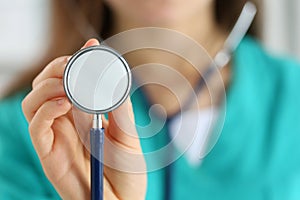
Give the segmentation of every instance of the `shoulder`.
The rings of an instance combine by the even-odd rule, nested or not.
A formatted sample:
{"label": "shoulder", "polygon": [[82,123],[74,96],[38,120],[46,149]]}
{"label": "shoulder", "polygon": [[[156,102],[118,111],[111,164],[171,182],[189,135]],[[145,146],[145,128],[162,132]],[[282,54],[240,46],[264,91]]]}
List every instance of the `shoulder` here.
{"label": "shoulder", "polygon": [[289,57],[285,57],[275,56],[271,54],[261,45],[259,41],[254,38],[250,37],[246,37],[242,42],[238,49],[237,53],[239,58],[237,59],[245,59],[252,64],[258,66],[264,70],[271,74],[270,75],[279,73],[280,75],[287,76],[292,76],[292,77],[296,76],[300,74],[300,63],[293,58]]}
{"label": "shoulder", "polygon": [[260,86],[262,87],[257,90],[269,91],[274,93],[272,94],[276,94],[287,95],[293,95],[294,97],[298,96],[300,100],[300,93],[296,94],[294,93],[298,90],[298,86],[300,83],[300,64],[295,59],[286,57],[280,57],[272,55],[264,49],[264,47],[255,39],[250,37],[246,37],[238,48],[236,55],[236,59],[237,65],[241,65],[238,70],[244,75],[243,78],[247,78],[253,82],[253,85]]}
{"label": "shoulder", "polygon": [[261,127],[265,126],[268,131],[268,134],[280,139],[277,140],[278,146],[283,146],[287,149],[291,148],[295,150],[298,146],[296,143],[300,142],[300,137],[299,133],[300,129],[300,103],[300,95],[299,91],[300,79],[300,65],[296,60],[291,58],[274,56],[270,54],[253,38],[246,38],[240,47],[237,57],[238,61],[237,62],[243,66],[238,67],[243,75],[242,77],[248,81],[241,90],[246,88],[248,95],[251,99],[252,108],[256,108],[257,118],[259,118],[261,122],[266,123]]}
{"label": "shoulder", "polygon": [[[234,68],[233,91],[235,99],[234,102],[234,107],[238,103],[245,113],[251,114],[251,120],[257,122],[261,128],[265,128],[269,134],[273,135],[277,132],[277,137],[285,137],[287,132],[293,137],[287,137],[284,141],[288,140],[288,138],[296,138],[300,142],[300,135],[298,134],[300,130],[300,103],[300,95],[299,91],[300,79],[300,66],[298,62],[293,59],[289,58],[274,56],[268,53],[262,46],[262,45],[253,38],[246,37],[236,51]],[[244,101],[237,101],[241,99]]]}
{"label": "shoulder", "polygon": [[[44,174],[38,158],[31,143],[30,137],[28,131],[28,125],[23,114],[21,106],[22,101],[28,92],[29,91],[20,91],[20,92],[0,100],[0,161],[1,165],[0,170],[0,174],[5,174],[5,176],[0,176],[0,185],[5,187],[0,188],[0,199],[3,198],[13,197],[21,200],[24,195],[30,199],[58,199],[59,197],[47,179]],[[23,176],[25,172],[26,176]]]}
{"label": "shoulder", "polygon": [[14,94],[8,97],[6,97],[0,100],[0,122],[5,122],[9,121],[9,118],[12,117],[22,117],[22,110],[21,105],[22,101],[26,95],[27,93],[27,91],[21,91],[19,92]]}
{"label": "shoulder", "polygon": [[[7,97],[2,98],[0,101],[0,107],[1,111],[5,110],[9,110],[13,108],[19,107],[20,106],[22,101],[28,92],[26,91],[20,91]],[[1,118],[4,113],[2,111],[1,113]]]}
{"label": "shoulder", "polygon": [[[257,149],[264,149],[265,151],[259,153],[269,158],[274,174],[281,174],[294,167],[299,168],[300,160],[296,157],[299,153],[300,131],[300,95],[299,91],[300,79],[300,66],[298,62],[291,58],[274,56],[264,49],[262,45],[253,38],[247,37],[243,41],[235,53],[233,69],[236,74],[234,80],[232,94],[230,109],[227,113],[235,117],[234,126],[240,125],[241,129],[246,133],[253,136],[251,141],[250,137],[247,142],[253,146],[257,145]],[[286,161],[286,155],[296,158]],[[267,155],[270,151],[273,154]]]}
{"label": "shoulder", "polygon": [[4,98],[0,100],[0,138],[3,133],[12,133],[9,135],[5,134],[7,135],[4,137],[9,137],[14,135],[15,132],[20,130],[24,132],[24,128],[26,130],[28,126],[22,111],[21,105],[22,101],[27,93],[27,91],[21,91],[8,97]]}

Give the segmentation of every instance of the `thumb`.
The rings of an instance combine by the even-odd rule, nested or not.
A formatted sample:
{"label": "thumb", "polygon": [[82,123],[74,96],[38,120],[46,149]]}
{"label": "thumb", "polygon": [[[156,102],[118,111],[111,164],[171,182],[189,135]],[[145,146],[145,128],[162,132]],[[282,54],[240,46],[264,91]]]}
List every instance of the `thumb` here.
{"label": "thumb", "polygon": [[81,49],[83,49],[87,47],[93,46],[100,45],[99,41],[97,39],[93,38],[91,39],[90,39],[83,45]]}
{"label": "thumb", "polygon": [[104,163],[106,163],[109,168],[116,169],[112,171],[106,168],[105,172],[108,178],[113,185],[118,185],[125,180],[130,182],[128,175],[128,173],[121,173],[115,174],[116,171],[137,173],[146,171],[146,166],[139,139],[137,131],[135,127],[133,111],[131,102],[129,97],[125,102],[116,109],[108,113],[108,126],[105,132],[106,140],[104,143]]}
{"label": "thumb", "polygon": [[131,101],[129,97],[128,97],[124,103],[119,107],[108,114],[109,124],[109,130],[110,128],[109,134],[120,143],[123,143],[125,146],[130,147],[133,149],[139,149],[140,147],[138,135],[136,130],[134,116]]}

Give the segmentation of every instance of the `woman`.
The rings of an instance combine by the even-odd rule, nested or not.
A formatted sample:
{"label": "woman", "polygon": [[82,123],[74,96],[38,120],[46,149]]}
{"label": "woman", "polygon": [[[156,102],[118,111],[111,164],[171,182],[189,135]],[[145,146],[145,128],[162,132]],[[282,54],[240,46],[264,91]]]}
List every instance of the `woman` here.
{"label": "woman", "polygon": [[[298,146],[300,138],[298,133],[300,129],[298,112],[300,96],[296,90],[299,83],[300,71],[296,63],[288,60],[274,58],[267,55],[255,41],[248,37],[243,40],[235,54],[234,60],[220,72],[227,90],[226,117],[221,136],[212,151],[205,157],[200,165],[192,166],[186,157],[182,156],[168,167],[147,173],[134,174],[116,170],[109,167],[105,167],[105,199],[188,199],[299,199],[300,173],[299,169],[300,163]],[[3,159],[1,193],[3,198],[22,198],[26,196],[31,199],[58,198],[57,192],[62,199],[88,199],[90,195],[89,170],[89,160],[85,149],[79,138],[71,114],[71,106],[66,97],[61,83],[61,79],[68,56],[62,56],[49,63],[34,80],[32,84],[32,89],[26,96],[21,106],[29,125],[24,120],[19,105],[25,93],[16,95],[1,103],[1,126],[3,142],[1,159]],[[192,0],[188,2],[178,1],[149,1],[112,0],[104,2],[110,10],[110,27],[104,21],[102,36],[110,36],[132,28],[148,26],[164,27],[182,32],[198,42],[213,56],[221,47],[244,2],[234,1]],[[142,92],[131,97],[132,105],[129,99],[113,113],[108,113],[108,121],[104,120],[106,135],[114,144],[136,153],[147,152],[165,145],[167,140],[167,125],[162,129],[159,135],[148,140],[139,140],[135,137],[130,137],[119,128],[130,124],[128,120],[133,118],[141,123],[149,113],[145,108],[149,104],[161,104],[170,117],[179,111],[179,105],[175,103],[172,94],[162,87],[145,86]],[[132,67],[153,61],[169,65],[179,72],[193,85],[199,78],[189,64],[174,56],[158,51],[145,50],[127,55],[127,59]],[[34,147],[44,172],[51,183],[47,182],[31,149],[29,139],[25,137],[27,126]],[[201,92],[200,110],[210,106],[208,93],[206,89]],[[125,164],[115,155],[108,155],[114,158],[117,166]],[[99,44],[97,40],[91,39],[83,47]],[[149,161],[136,163],[142,167],[149,167]],[[137,134],[136,128],[132,125],[130,134]],[[116,120],[121,115],[123,124],[116,124]],[[141,74],[138,78],[142,79],[150,74]],[[6,113],[13,113],[13,116],[5,117]],[[237,4],[238,9],[228,10]],[[88,6],[83,6],[83,10],[87,10]],[[169,79],[174,78],[164,74]],[[16,121],[21,124],[15,125]]]}

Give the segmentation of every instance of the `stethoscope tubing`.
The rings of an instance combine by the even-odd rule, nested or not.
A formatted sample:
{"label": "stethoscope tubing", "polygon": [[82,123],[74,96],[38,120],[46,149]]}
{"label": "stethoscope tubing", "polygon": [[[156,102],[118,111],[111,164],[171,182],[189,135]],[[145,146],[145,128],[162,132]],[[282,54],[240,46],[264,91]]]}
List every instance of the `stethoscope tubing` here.
{"label": "stethoscope tubing", "polygon": [[104,128],[92,128],[90,131],[90,150],[91,152],[90,157],[91,177],[91,200],[103,200],[103,178],[104,180],[103,173],[103,166],[104,168],[103,161],[103,157],[104,137]]}
{"label": "stethoscope tubing", "polygon": [[[229,35],[226,40],[223,47],[216,55],[213,60],[201,76],[203,76],[199,80],[194,88],[193,94],[191,94],[189,98],[184,103],[181,110],[187,109],[192,103],[194,94],[199,94],[200,91],[205,87],[206,83],[210,78],[215,70],[220,70],[224,67],[230,62],[232,55],[242,40],[245,36],[251,25],[253,21],[257,11],[256,6],[251,2],[247,2],[244,6],[242,11],[237,21]],[[172,163],[166,167],[165,176],[166,185],[165,196],[164,196],[166,200],[172,199],[171,193],[172,185],[171,187],[172,181]],[[167,118],[167,124],[173,118],[178,115],[180,111]],[[169,131],[167,135],[170,141],[170,136]]]}

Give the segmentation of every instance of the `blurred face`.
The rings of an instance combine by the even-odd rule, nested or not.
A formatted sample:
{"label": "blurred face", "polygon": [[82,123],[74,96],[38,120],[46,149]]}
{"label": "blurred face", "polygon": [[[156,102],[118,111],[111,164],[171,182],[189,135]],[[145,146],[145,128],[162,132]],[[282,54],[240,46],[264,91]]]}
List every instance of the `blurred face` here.
{"label": "blurred face", "polygon": [[213,0],[106,0],[106,1],[113,11],[116,16],[124,18],[133,22],[140,26],[157,26],[172,25],[177,23],[181,21],[185,21],[190,19],[194,17],[203,17],[204,14],[211,13],[213,5]]}
{"label": "blurred face", "polygon": [[[113,13],[114,21],[113,33],[118,33],[132,28],[148,26],[169,28],[180,32],[194,39],[206,49],[209,53],[213,54],[219,47],[220,40],[223,45],[222,37],[220,37],[214,20],[214,0],[106,0],[107,5],[110,6]],[[190,63],[178,56],[170,52],[161,51],[160,49],[149,49],[145,48],[137,51],[133,51],[125,55],[126,60],[129,61],[131,67],[140,66],[146,64],[144,69],[149,70],[133,75],[141,80],[148,80],[159,83],[164,76],[163,82],[167,85],[167,87],[156,84],[148,84],[143,86],[152,103],[162,105],[168,114],[174,114],[180,106],[177,100],[177,95],[182,97],[188,95],[188,89],[184,86],[183,82],[178,80],[176,73],[170,73],[175,71],[179,74],[192,85],[198,81],[200,77],[199,73],[195,69]],[[168,35],[167,41],[165,35],[158,34],[148,39],[157,41],[170,42],[181,48],[189,48],[177,41],[175,36],[172,40],[172,34]],[[154,65],[149,65],[149,63],[158,63],[169,67],[169,71]],[[190,55],[195,53],[198,57],[200,52],[195,52],[190,49],[185,49]],[[169,91],[170,88],[176,88],[176,95]],[[202,96],[201,102],[210,103],[210,98],[204,101]],[[203,60],[199,60],[199,66],[204,66]],[[204,96],[209,97],[209,95]]]}

